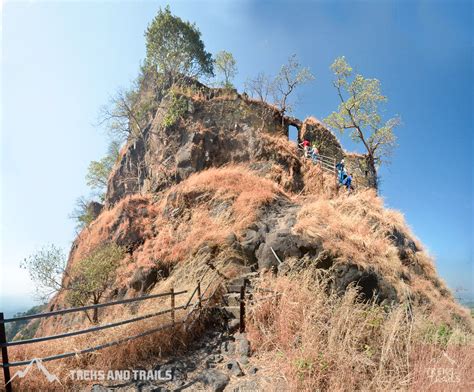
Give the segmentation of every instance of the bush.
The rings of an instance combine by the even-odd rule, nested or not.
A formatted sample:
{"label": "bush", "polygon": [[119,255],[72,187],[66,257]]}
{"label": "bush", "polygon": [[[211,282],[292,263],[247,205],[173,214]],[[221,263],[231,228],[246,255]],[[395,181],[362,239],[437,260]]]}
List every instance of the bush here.
{"label": "bush", "polygon": [[182,118],[183,115],[187,112],[188,108],[188,103],[185,98],[174,93],[171,93],[171,102],[167,112],[163,119],[162,125],[165,127],[170,127],[176,124],[177,121]]}
{"label": "bush", "polygon": [[[88,256],[81,260],[71,268],[71,281],[69,285],[66,297],[69,303],[73,306],[84,306],[90,303],[94,304],[98,304],[106,290],[110,288],[115,279],[115,271],[118,266],[118,262],[124,257],[125,253],[123,248],[114,244],[107,244],[101,246],[90,253]],[[94,323],[98,323],[98,314],[97,309],[94,309],[92,318],[87,314],[90,321]]]}

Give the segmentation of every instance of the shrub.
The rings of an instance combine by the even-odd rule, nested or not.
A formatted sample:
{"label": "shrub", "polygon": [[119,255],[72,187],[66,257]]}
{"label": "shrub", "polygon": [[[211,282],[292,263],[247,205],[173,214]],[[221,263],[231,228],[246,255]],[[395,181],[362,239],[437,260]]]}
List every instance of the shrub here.
{"label": "shrub", "polygon": [[[110,288],[115,279],[115,271],[118,266],[118,262],[123,258],[125,253],[123,248],[113,244],[106,244],[94,250],[86,257],[74,265],[71,270],[71,280],[67,288],[67,293],[66,297],[69,303],[73,306],[84,306],[89,303],[98,304],[106,290]],[[92,318],[86,313],[90,321],[94,323],[98,323],[98,313],[96,307],[93,312]]]}
{"label": "shrub", "polygon": [[182,118],[183,115],[187,112],[188,108],[188,104],[187,100],[183,97],[174,93],[171,93],[171,102],[167,112],[163,119],[162,125],[165,127],[170,127],[176,124],[177,121]]}

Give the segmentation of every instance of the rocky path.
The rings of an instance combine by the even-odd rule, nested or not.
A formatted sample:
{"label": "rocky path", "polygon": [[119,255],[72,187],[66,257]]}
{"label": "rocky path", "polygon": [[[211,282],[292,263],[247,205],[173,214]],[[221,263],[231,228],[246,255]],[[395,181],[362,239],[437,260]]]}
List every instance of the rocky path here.
{"label": "rocky path", "polygon": [[[239,293],[241,287],[245,287],[246,294],[250,299],[253,286],[251,282],[256,274],[243,269],[244,274],[227,282],[226,288],[227,292],[224,296],[224,301],[221,307],[217,309],[221,319],[225,321],[226,327],[224,331],[209,330],[199,340],[195,341],[183,355],[174,357],[166,362],[157,363],[151,370],[159,372],[163,375],[172,374],[171,381],[145,381],[109,384],[97,384],[93,386],[91,392],[160,392],[176,391],[253,392],[268,390],[268,382],[262,387],[262,382],[265,378],[251,355],[250,344],[245,333],[236,332],[240,329],[240,302]],[[142,368],[147,372],[151,369]]]}
{"label": "rocky path", "polygon": [[186,354],[180,357],[176,357],[164,363],[157,363],[152,369],[165,374],[166,370],[170,370],[173,376],[171,381],[160,381],[119,383],[104,385],[97,384],[92,387],[91,392],[157,392],[180,391],[224,391],[241,392],[260,391],[259,382],[259,369],[253,364],[250,355],[250,345],[245,333],[230,334],[226,332],[214,332],[210,331],[192,345]]}

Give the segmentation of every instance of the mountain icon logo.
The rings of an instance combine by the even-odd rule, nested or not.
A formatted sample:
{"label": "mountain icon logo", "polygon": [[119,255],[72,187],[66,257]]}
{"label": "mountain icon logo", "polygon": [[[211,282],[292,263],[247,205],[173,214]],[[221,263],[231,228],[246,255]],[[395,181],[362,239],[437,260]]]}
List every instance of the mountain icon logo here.
{"label": "mountain icon logo", "polygon": [[45,376],[50,383],[51,383],[55,381],[62,385],[60,381],[56,375],[52,374],[47,370],[42,361],[40,358],[35,358],[31,360],[31,361],[24,370],[20,370],[16,372],[7,384],[12,382],[15,378],[22,378],[26,377],[30,370],[36,365],[36,366]]}

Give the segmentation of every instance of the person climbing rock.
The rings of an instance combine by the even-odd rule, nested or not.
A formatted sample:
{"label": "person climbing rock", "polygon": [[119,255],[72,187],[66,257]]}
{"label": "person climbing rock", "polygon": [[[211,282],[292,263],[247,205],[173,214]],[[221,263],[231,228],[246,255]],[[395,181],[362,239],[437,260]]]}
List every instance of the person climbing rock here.
{"label": "person climbing rock", "polygon": [[311,156],[314,163],[316,164],[318,160],[319,152],[319,151],[315,143],[313,143],[311,151]]}
{"label": "person climbing rock", "polygon": [[346,176],[347,176],[345,170],[344,159],[343,159],[337,164],[336,165],[337,173],[339,184],[343,184],[343,182]]}
{"label": "person climbing rock", "polygon": [[347,173],[343,170],[339,172],[338,175],[339,184],[342,185],[343,185],[345,180],[347,177]]}
{"label": "person climbing rock", "polygon": [[337,164],[336,165],[336,169],[339,171],[344,171],[345,166],[344,159],[343,159]]}
{"label": "person climbing rock", "polygon": [[307,158],[309,157],[309,148],[310,144],[308,140],[304,140],[300,145],[303,149],[304,153],[304,157]]}
{"label": "person climbing rock", "polygon": [[347,173],[345,178],[344,179],[342,184],[345,186],[348,191],[349,191],[353,188],[351,187],[352,181],[352,177],[350,173]]}

